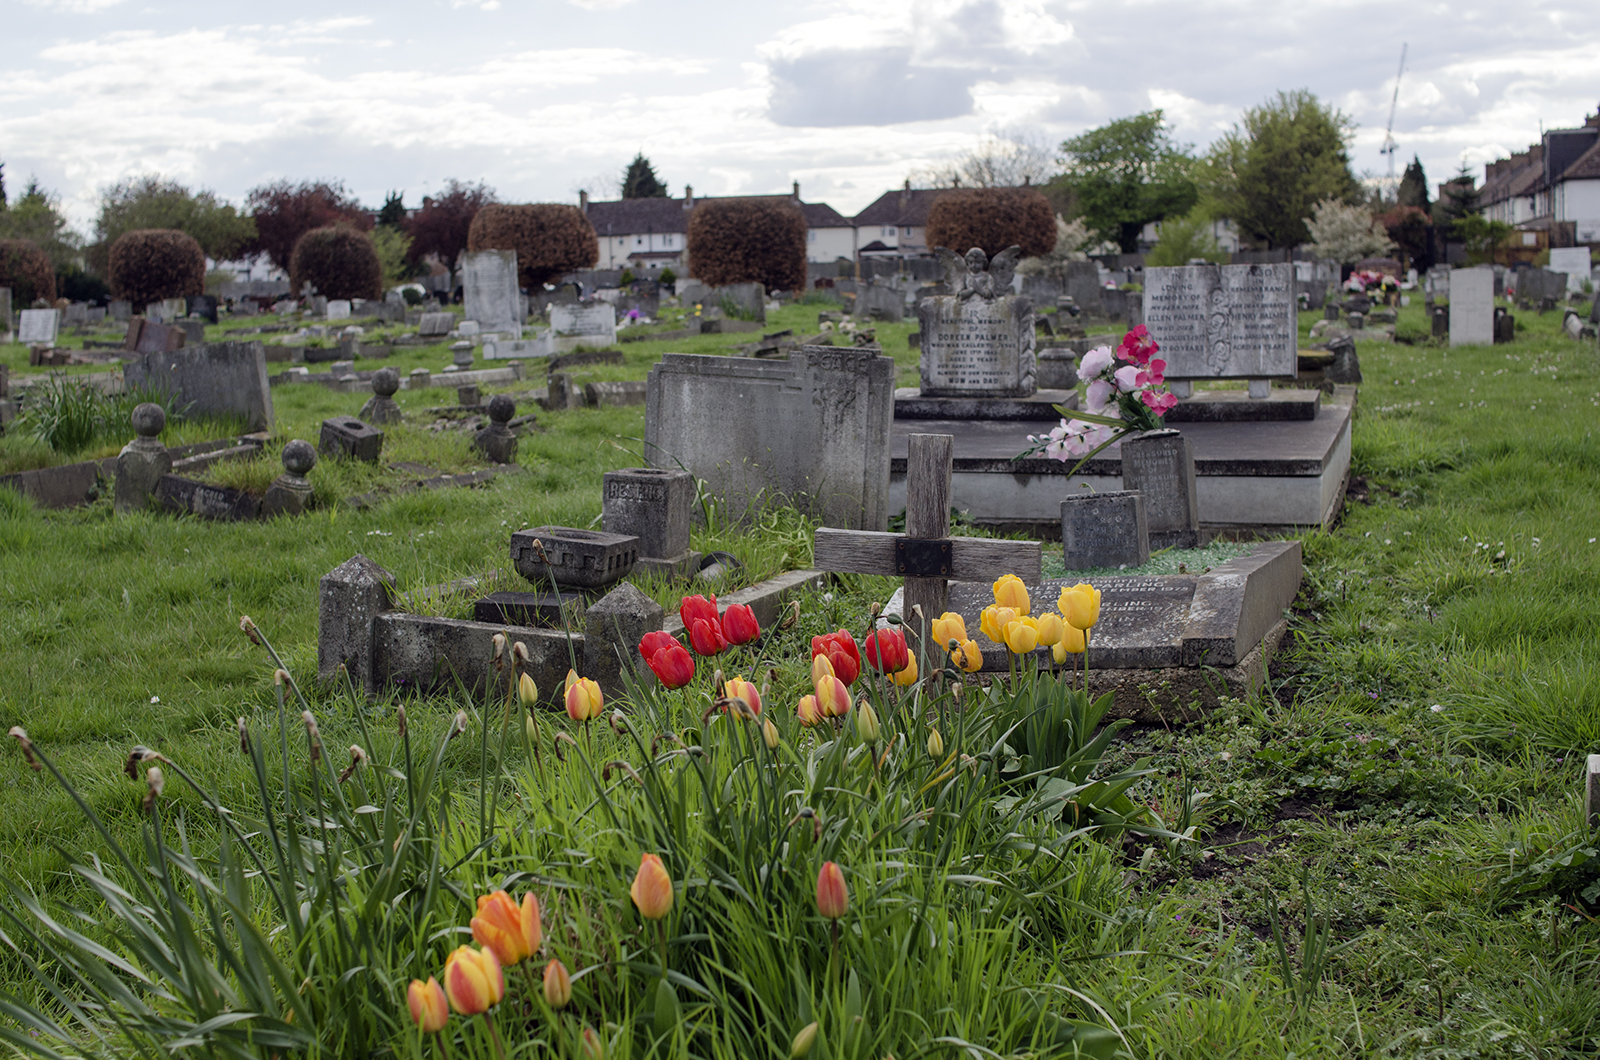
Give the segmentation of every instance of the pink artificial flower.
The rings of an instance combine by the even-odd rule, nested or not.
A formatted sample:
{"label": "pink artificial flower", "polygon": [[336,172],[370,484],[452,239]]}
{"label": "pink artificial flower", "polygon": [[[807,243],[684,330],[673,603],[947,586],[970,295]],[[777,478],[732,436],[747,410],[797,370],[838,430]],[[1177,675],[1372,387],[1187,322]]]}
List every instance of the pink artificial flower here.
{"label": "pink artificial flower", "polygon": [[1151,340],[1144,325],[1139,325],[1126,333],[1117,350],[1118,355],[1124,360],[1141,367],[1145,366],[1151,356],[1159,350],[1159,345]]}
{"label": "pink artificial flower", "polygon": [[1163,385],[1166,362],[1158,357],[1150,361],[1147,370],[1139,372],[1136,378],[1137,385],[1142,387],[1149,385],[1158,386]]}
{"label": "pink artificial flower", "polygon": [[1113,354],[1109,346],[1100,346],[1085,354],[1080,362],[1079,369],[1080,378],[1088,380],[1101,375],[1111,364],[1113,360]]}
{"label": "pink artificial flower", "polygon": [[1087,393],[1088,411],[1095,414],[1100,414],[1115,401],[1115,388],[1111,382],[1103,379],[1095,379],[1087,386]]}
{"label": "pink artificial flower", "polygon": [[1140,399],[1144,404],[1158,415],[1163,415],[1177,404],[1177,398],[1169,392],[1150,390],[1145,390],[1140,395]]}
{"label": "pink artificial flower", "polygon": [[1116,370],[1114,376],[1118,389],[1124,392],[1133,392],[1139,385],[1138,378],[1141,373],[1141,369],[1132,363]]}

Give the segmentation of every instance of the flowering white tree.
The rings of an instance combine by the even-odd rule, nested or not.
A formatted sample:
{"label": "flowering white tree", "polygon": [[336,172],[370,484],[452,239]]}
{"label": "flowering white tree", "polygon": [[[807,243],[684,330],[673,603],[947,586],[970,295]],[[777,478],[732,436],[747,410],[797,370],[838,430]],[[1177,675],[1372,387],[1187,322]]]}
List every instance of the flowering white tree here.
{"label": "flowering white tree", "polygon": [[1392,252],[1397,247],[1383,226],[1364,206],[1350,205],[1335,199],[1326,199],[1313,206],[1313,216],[1305,222],[1313,240],[1310,248],[1317,257],[1335,260],[1342,264],[1351,264],[1363,258]]}
{"label": "flowering white tree", "polygon": [[1081,218],[1066,222],[1058,213],[1055,218],[1057,237],[1053,250],[1046,255],[1022,259],[1017,266],[1017,272],[1023,275],[1041,275],[1064,279],[1066,275],[1066,262],[1088,260],[1085,248],[1095,239]]}

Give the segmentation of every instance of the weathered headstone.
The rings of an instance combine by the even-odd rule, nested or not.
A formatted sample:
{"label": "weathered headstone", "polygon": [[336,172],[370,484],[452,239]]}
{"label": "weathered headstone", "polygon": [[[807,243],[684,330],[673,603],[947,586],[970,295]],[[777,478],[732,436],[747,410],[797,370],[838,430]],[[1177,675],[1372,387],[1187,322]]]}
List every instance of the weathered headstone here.
{"label": "weathered headstone", "polygon": [[1103,313],[1102,286],[1097,265],[1094,261],[1066,262],[1065,293],[1087,315],[1098,316]]}
{"label": "weathered headstone", "polygon": [[393,576],[363,555],[358,554],[321,578],[319,587],[318,677],[324,681],[333,680],[341,666],[346,668],[355,686],[363,690],[371,686],[372,636],[373,620],[392,606]]}
{"label": "weathered headstone", "polygon": [[78,327],[87,324],[87,305],[82,303],[73,303],[61,310],[62,315],[60,323],[62,327]]}
{"label": "weathered headstone", "polygon": [[1144,273],[1143,311],[1145,327],[1161,347],[1161,356],[1167,360],[1166,376],[1181,380],[1235,378],[1257,379],[1294,378],[1297,368],[1297,325],[1292,264],[1199,265],[1145,268]]}
{"label": "weathered headstone", "polygon": [[328,301],[326,305],[326,317],[329,321],[350,319],[352,315],[352,308],[350,300],[339,299]]}
{"label": "weathered headstone", "polygon": [[649,468],[630,468],[605,473],[603,477],[602,504],[602,527],[606,532],[636,536],[639,540],[639,566],[652,570],[674,570],[687,560],[690,549],[690,529],[695,490],[694,477],[685,471]]}
{"label": "weathered headstone", "polygon": [[474,447],[487,459],[498,464],[507,464],[515,462],[518,445],[518,439],[508,426],[515,413],[515,403],[508,395],[500,394],[490,399],[487,407],[491,423],[474,436]]}
{"label": "weathered headstone", "polygon": [[1451,346],[1472,345],[1491,345],[1494,341],[1494,273],[1486,267],[1453,270],[1449,282],[1449,333]]}
{"label": "weathered headstone", "polygon": [[903,292],[893,285],[873,283],[862,283],[858,291],[855,312],[857,318],[863,320],[869,319],[897,323],[904,319],[905,299]]}
{"label": "weathered headstone", "polygon": [[208,323],[213,324],[218,324],[218,301],[216,297],[209,295],[200,295],[187,298],[187,307],[188,315],[195,316]]}
{"label": "weathered headstone", "polygon": [[1070,496],[1060,503],[1064,562],[1068,570],[1103,568],[1138,567],[1148,561],[1150,552],[1149,531],[1142,494],[1135,489],[1102,493]]}
{"label": "weathered headstone", "polygon": [[540,589],[551,586],[590,589],[604,588],[624,578],[631,572],[637,557],[638,539],[631,535],[623,535],[557,526],[543,526],[512,533],[510,543],[510,557],[519,574]]}
{"label": "weathered headstone", "polygon": [[520,303],[517,257],[515,250],[488,250],[462,254],[465,318],[476,321],[482,331],[503,334],[515,339],[521,337],[523,315],[519,314]]}
{"label": "weathered headstone", "polygon": [[926,397],[1025,397],[1037,392],[1037,370],[1032,302],[1010,292],[1015,259],[1014,247],[989,261],[981,250],[974,249],[961,259],[946,251],[948,295],[928,296],[919,302],[921,394]]}
{"label": "weathered headstone", "polygon": [[205,341],[205,325],[204,320],[179,319],[172,326],[181,331],[185,338],[185,345],[199,345]]}
{"label": "weathered headstone", "polygon": [[633,684],[647,683],[652,676],[637,647],[647,632],[662,629],[664,608],[631,584],[623,583],[585,609],[584,674],[597,682],[606,695],[620,695],[626,691],[629,683],[623,676],[627,672]]}
{"label": "weathered headstone", "polygon": [[321,426],[318,448],[323,455],[339,459],[356,459],[376,463],[380,457],[384,440],[384,432],[357,419],[342,417],[324,419]]}
{"label": "weathered headstone", "polygon": [[422,313],[419,328],[419,334],[424,337],[447,337],[455,325],[455,319],[454,314],[447,312]]}
{"label": "weathered headstone", "polygon": [[142,317],[134,317],[129,321],[124,346],[126,350],[141,354],[156,353],[181,349],[187,343],[187,334],[178,326],[165,324]]}
{"label": "weathered headstone", "polygon": [[1337,384],[1358,384],[1362,382],[1362,377],[1355,341],[1347,335],[1335,338],[1328,343],[1328,351],[1335,357],[1325,370],[1325,379]]}
{"label": "weathered headstone", "polygon": [[826,526],[882,530],[888,519],[889,452],[893,413],[894,362],[876,351],[805,346],[783,361],[667,353],[650,371],[646,407],[646,454],[652,466],[681,467],[708,483],[708,491],[725,501],[733,518],[748,518],[760,503],[792,504],[814,514]]}
{"label": "weathered headstone", "polygon": [[317,462],[317,451],[305,440],[293,439],[285,445],[281,455],[284,472],[275,479],[268,489],[261,505],[261,515],[265,518],[281,515],[300,515],[309,507],[315,490],[306,476]]}
{"label": "weathered headstone", "polygon": [[161,405],[146,402],[137,406],[130,417],[137,437],[123,448],[116,461],[113,500],[114,511],[123,514],[145,510],[162,477],[172,471],[172,458],[166,447],[158,440],[167,419]]}
{"label": "weathered headstone", "polygon": [[1126,437],[1119,443],[1124,490],[1136,490],[1142,494],[1151,548],[1193,548],[1199,545],[1196,469],[1192,443],[1176,429],[1163,429]]}
{"label": "weathered headstone", "polygon": [[132,315],[132,307],[131,302],[123,300],[115,300],[109,303],[109,315],[115,322],[126,322],[130,320]]}
{"label": "weathered headstone", "polygon": [[156,502],[165,510],[179,514],[191,514],[204,518],[225,521],[247,521],[257,519],[261,508],[255,497],[245,491],[213,485],[171,474],[160,477],[154,495]]}
{"label": "weathered headstone", "polygon": [[12,341],[13,324],[12,305],[12,288],[0,286],[0,342],[8,343]]}
{"label": "weathered headstone", "polygon": [[1552,271],[1567,274],[1567,292],[1572,293],[1582,292],[1583,282],[1592,278],[1591,249],[1587,246],[1568,248],[1551,248],[1549,266]]}
{"label": "weathered headstone", "polygon": [[189,415],[235,415],[244,419],[248,431],[270,430],[273,419],[273,407],[262,342],[213,343],[191,348],[146,353],[124,367],[124,381],[129,388],[148,387],[176,395],[179,404]]}
{"label": "weathered headstone", "polygon": [[401,419],[401,411],[393,396],[399,388],[400,380],[398,372],[392,368],[385,367],[374,373],[371,383],[375,395],[361,408],[358,418],[369,423],[380,425],[398,423]]}
{"label": "weathered headstone", "polygon": [[601,302],[584,306],[552,305],[550,312],[551,329],[554,333],[556,349],[563,352],[580,346],[612,346],[616,341],[616,319],[615,308],[609,304]]}
{"label": "weathered headstone", "polygon": [[24,309],[20,313],[17,341],[26,345],[53,345],[57,337],[60,313],[55,309]]}

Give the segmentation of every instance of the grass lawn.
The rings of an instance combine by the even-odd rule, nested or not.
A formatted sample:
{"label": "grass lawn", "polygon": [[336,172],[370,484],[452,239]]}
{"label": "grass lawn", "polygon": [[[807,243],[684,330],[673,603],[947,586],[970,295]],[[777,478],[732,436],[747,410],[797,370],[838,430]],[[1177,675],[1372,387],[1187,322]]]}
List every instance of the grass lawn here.
{"label": "grass lawn", "polygon": [[[1349,503],[1333,531],[1305,534],[1307,576],[1290,639],[1267,691],[1189,727],[1140,726],[1120,733],[1100,773],[1145,763],[1153,770],[1128,792],[1183,839],[1082,839],[1076,888],[1031,895],[984,946],[1014,948],[1021,974],[1077,991],[1073,1017],[1120,1027],[1119,1047],[1137,1057],[1576,1057],[1600,1053],[1600,854],[1580,815],[1583,758],[1600,744],[1600,353],[1559,336],[1559,314],[1522,314],[1515,344],[1464,348],[1357,343],[1363,368]],[[131,745],[152,746],[206,777],[226,802],[248,806],[256,792],[234,719],[269,719],[276,708],[269,661],[238,632],[239,615],[251,614],[301,679],[315,673],[317,578],[358,551],[392,571],[406,590],[506,566],[506,536],[519,526],[597,522],[603,471],[638,464],[643,408],[540,412],[538,430],[521,441],[520,469],[483,488],[406,494],[370,510],[352,511],[337,499],[374,486],[376,473],[319,464],[312,474],[321,506],[300,520],[231,525],[147,515],[113,518],[108,500],[83,510],[44,513],[0,490],[0,716],[49,751],[121,838],[138,835],[142,789],[120,771]],[[52,899],[84,898],[65,860],[102,845],[62,792],[8,749],[0,763],[0,864],[9,880]],[[809,527],[779,515],[749,534],[719,524],[696,532],[695,548],[725,548],[745,558],[751,579],[809,561]],[[432,430],[422,410],[454,396],[442,389],[396,395],[411,419],[390,433],[384,456],[452,470],[474,465],[464,433]],[[859,631],[892,582],[859,577],[808,600],[794,642],[841,623]],[[314,437],[322,417],[354,413],[365,396],[294,385],[275,389],[276,441]],[[578,382],[641,377],[663,352],[715,352],[750,335],[624,344],[625,364],[574,369]],[[365,720],[342,695],[311,691],[330,748],[358,739]],[[444,700],[408,704],[414,742],[437,740],[460,703]],[[906,385],[916,382],[909,322],[877,328]],[[449,362],[444,346],[399,352],[390,362],[403,373]],[[766,327],[813,333],[817,306],[789,306]],[[466,784],[477,762],[467,739],[448,745],[444,767]],[[792,714],[799,674],[781,675],[768,709]],[[923,984],[981,1009],[985,992],[965,983]],[[186,802],[199,847],[216,831],[193,798]],[[1001,1055],[1068,1055],[1056,1040]],[[29,973],[12,961],[8,989],[30,995]],[[1402,327],[1418,333],[1427,325],[1419,305],[1401,311]],[[926,1044],[916,1055],[955,1056],[954,1046]],[[912,988],[897,1005],[934,1004]],[[832,1055],[882,1055],[836,1044]],[[0,349],[18,374],[16,346]]]}

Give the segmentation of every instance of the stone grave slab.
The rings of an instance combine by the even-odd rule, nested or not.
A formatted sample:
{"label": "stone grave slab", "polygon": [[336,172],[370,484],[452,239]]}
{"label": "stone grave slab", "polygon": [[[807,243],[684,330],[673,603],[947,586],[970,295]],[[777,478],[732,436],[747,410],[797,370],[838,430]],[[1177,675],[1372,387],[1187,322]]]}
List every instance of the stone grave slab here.
{"label": "stone grave slab", "polygon": [[190,414],[238,415],[244,419],[247,431],[270,430],[274,415],[263,344],[256,341],[212,343],[190,348],[145,353],[123,368],[125,384],[131,388],[148,387],[172,393]]}
{"label": "stone grave slab", "polygon": [[1178,430],[1167,429],[1128,436],[1120,442],[1124,489],[1142,494],[1151,548],[1192,548],[1200,546],[1196,474],[1193,444]]}
{"label": "stone grave slab", "polygon": [[422,313],[419,325],[419,335],[425,337],[435,337],[442,338],[448,336],[455,325],[455,318],[454,314],[447,312]]}
{"label": "stone grave slab", "polygon": [[1148,561],[1150,553],[1149,532],[1143,495],[1135,489],[1103,493],[1090,493],[1067,497],[1061,504],[1061,534],[1065,567],[1070,570],[1101,568],[1138,567]]}
{"label": "stone grave slab", "polygon": [[1453,269],[1449,283],[1449,337],[1451,346],[1470,345],[1491,345],[1494,341],[1494,272],[1487,268]]}
{"label": "stone grave slab", "polygon": [[589,305],[551,305],[550,319],[556,351],[563,352],[582,346],[608,346],[616,343],[616,310],[609,303],[596,303]]}
{"label": "stone grave slab", "polygon": [[514,250],[487,250],[462,254],[465,318],[476,321],[482,331],[502,334],[514,339],[521,338],[524,315],[519,313],[520,301],[517,255]]}
{"label": "stone grave slab", "polygon": [[1160,356],[1168,361],[1167,376],[1172,379],[1293,378],[1296,373],[1297,339],[1293,265],[1280,264],[1198,265],[1144,269],[1143,313],[1145,326],[1161,347]]}
{"label": "stone grave slab", "polygon": [[192,514],[205,518],[226,521],[246,521],[256,519],[259,513],[259,504],[254,496],[239,490],[214,486],[170,474],[162,476],[155,486],[154,499],[163,509],[180,514]]}
{"label": "stone grave slab", "polygon": [[60,311],[55,309],[23,309],[19,315],[17,341],[26,345],[53,345],[57,337],[60,320]]}

